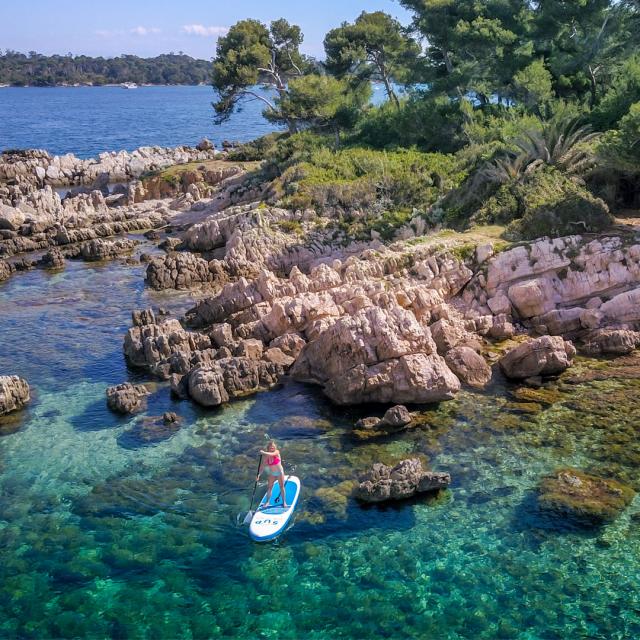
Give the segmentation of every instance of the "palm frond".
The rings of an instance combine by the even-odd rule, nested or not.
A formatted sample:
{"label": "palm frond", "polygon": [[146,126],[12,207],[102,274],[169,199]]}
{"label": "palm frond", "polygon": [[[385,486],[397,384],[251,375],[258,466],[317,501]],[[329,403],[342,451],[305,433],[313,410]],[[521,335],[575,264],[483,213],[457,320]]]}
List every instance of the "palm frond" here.
{"label": "palm frond", "polygon": [[588,144],[598,138],[600,134],[592,131],[589,125],[580,125],[577,119],[560,119],[546,122],[540,130],[527,132],[523,137],[515,142],[516,147],[525,155],[529,157],[530,161],[539,160],[546,164],[552,165],[570,174],[582,174],[592,168],[595,161],[595,157]]}

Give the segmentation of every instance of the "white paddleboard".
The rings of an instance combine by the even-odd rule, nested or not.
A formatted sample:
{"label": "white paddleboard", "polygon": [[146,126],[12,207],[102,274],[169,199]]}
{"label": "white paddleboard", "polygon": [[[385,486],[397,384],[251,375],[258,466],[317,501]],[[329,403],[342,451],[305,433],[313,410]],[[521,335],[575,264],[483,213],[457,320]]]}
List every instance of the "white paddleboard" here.
{"label": "white paddleboard", "polygon": [[255,541],[262,542],[272,540],[281,534],[289,523],[297,504],[301,489],[300,479],[295,476],[285,476],[285,490],[287,509],[283,509],[279,483],[275,483],[272,490],[272,495],[269,504],[266,503],[266,493],[252,518],[249,528],[249,535]]}

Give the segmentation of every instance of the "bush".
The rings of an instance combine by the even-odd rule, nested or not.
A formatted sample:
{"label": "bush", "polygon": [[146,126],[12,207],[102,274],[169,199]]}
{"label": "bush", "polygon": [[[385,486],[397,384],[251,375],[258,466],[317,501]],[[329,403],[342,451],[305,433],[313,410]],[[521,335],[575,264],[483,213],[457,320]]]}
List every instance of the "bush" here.
{"label": "bush", "polygon": [[607,165],[617,168],[624,171],[635,172],[640,171],[640,101],[630,106],[628,113],[620,120],[619,129],[610,131],[604,136],[599,150]]}
{"label": "bush", "polygon": [[238,162],[255,161],[265,160],[274,150],[278,141],[283,138],[286,134],[280,133],[271,133],[248,142],[239,145],[231,150],[228,155],[229,160]]}
{"label": "bush", "polygon": [[300,221],[296,220],[282,220],[277,223],[277,226],[283,231],[289,233],[294,233],[298,235],[302,235],[303,231],[302,225]]}
{"label": "bush", "polygon": [[309,162],[314,154],[319,150],[333,148],[333,138],[308,131],[304,131],[291,135],[285,135],[278,139],[265,161],[263,168],[266,177],[272,179],[281,175],[288,168],[298,163]]}
{"label": "bush", "polygon": [[[496,105],[492,105],[482,110],[474,110],[469,113],[464,126],[464,134],[471,145],[488,145],[499,146],[505,151],[516,151],[517,149],[513,142],[522,137],[525,133],[542,129],[542,120],[538,117],[527,113],[516,107],[507,107]],[[461,150],[461,154],[467,149]]]}
{"label": "bush", "polygon": [[511,240],[528,240],[543,236],[556,237],[578,233],[601,231],[612,223],[612,218],[607,206],[603,201],[593,196],[584,186],[552,167],[546,168],[504,185],[482,206],[472,218],[472,222],[484,224],[509,224],[504,236]]}
{"label": "bush", "polygon": [[397,230],[409,222],[413,216],[413,210],[405,210],[385,212],[371,224],[371,229],[380,234],[381,238],[386,241],[392,240]]}
{"label": "bush", "polygon": [[636,55],[625,62],[616,76],[611,87],[601,100],[593,115],[593,121],[595,126],[602,130],[617,128],[619,122],[628,112],[633,103],[640,101],[640,55]]}
{"label": "bush", "polygon": [[399,109],[390,101],[368,110],[363,117],[351,139],[353,143],[372,147],[378,149],[390,149],[416,147],[424,151],[439,151],[445,153],[451,153],[461,148],[465,142],[462,132],[463,117],[460,102],[452,102],[447,99],[432,100],[418,93],[402,102]]}
{"label": "bush", "polygon": [[347,149],[336,152],[326,148],[320,148],[307,154],[307,159],[290,166],[274,184],[274,192],[284,206],[291,208],[303,208],[312,207],[322,211],[330,210],[344,212],[367,209],[375,206],[380,210],[400,210],[415,207],[424,209],[433,203],[442,193],[458,184],[463,176],[454,157],[441,154],[427,154],[412,150],[384,152],[360,148]]}

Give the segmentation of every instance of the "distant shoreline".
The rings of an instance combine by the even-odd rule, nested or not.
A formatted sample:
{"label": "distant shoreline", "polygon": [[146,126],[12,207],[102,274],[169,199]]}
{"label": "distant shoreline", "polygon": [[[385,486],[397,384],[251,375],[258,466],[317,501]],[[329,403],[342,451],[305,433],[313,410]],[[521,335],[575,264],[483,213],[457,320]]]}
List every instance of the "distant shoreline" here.
{"label": "distant shoreline", "polygon": [[97,86],[126,84],[149,85],[196,85],[200,83],[209,84],[212,70],[211,61],[194,58],[183,53],[170,53],[148,58],[127,54],[110,58],[75,55],[45,55],[34,52],[26,54],[8,50],[3,53],[0,50],[0,86],[7,85],[15,87]]}
{"label": "distant shoreline", "polygon": [[[40,88],[44,89],[59,88],[123,88],[121,83],[99,84],[88,84],[66,84],[44,85],[22,85],[0,84],[0,89],[7,88],[17,88],[21,89],[26,88]],[[148,83],[136,85],[138,88],[157,87],[186,87],[211,86],[207,83],[191,84],[154,84]]]}

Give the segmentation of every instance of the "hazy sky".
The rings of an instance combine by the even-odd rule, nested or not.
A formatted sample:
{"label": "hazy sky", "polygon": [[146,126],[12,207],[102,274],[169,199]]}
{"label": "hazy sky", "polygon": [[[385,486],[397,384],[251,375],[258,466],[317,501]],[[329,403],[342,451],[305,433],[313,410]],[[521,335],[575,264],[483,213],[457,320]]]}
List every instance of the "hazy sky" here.
{"label": "hazy sky", "polygon": [[65,53],[112,56],[127,53],[147,56],[174,51],[183,51],[193,56],[208,59],[214,55],[216,37],[234,22],[246,18],[256,18],[264,22],[283,17],[301,26],[305,35],[303,50],[311,55],[321,55],[324,33],[345,20],[352,20],[362,11],[385,10],[404,22],[408,22],[408,14],[393,0],[254,0],[110,0],[106,3],[89,0],[0,0],[0,49],[10,49],[26,52],[33,50],[46,54]]}

